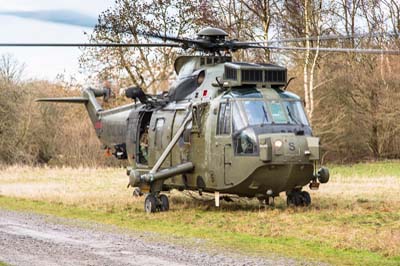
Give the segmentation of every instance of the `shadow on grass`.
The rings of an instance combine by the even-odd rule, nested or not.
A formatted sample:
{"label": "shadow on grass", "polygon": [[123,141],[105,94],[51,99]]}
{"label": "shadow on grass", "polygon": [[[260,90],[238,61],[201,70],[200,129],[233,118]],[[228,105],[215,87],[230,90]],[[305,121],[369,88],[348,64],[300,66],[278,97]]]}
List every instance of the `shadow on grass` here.
{"label": "shadow on grass", "polygon": [[[238,211],[250,211],[255,212],[273,210],[277,209],[281,210],[292,209],[300,209],[300,207],[288,207],[286,204],[286,199],[283,197],[279,197],[275,198],[274,203],[270,205],[261,204],[257,199],[241,198],[236,196],[232,196],[231,201],[227,201],[222,199],[220,201],[220,207],[215,207],[215,202],[212,194],[202,194],[205,196],[201,197],[198,195],[194,196],[193,194],[183,193],[174,193],[170,197],[171,204],[174,209],[193,209],[207,211],[227,212]],[[308,207],[302,207],[306,209],[310,207]]]}
{"label": "shadow on grass", "polygon": [[222,199],[220,202],[220,207],[215,207],[214,199],[212,194],[204,194],[202,198],[198,195],[177,192],[171,194],[170,199],[172,210],[182,210],[193,209],[205,211],[227,212],[242,211],[248,211],[255,212],[276,210],[301,213],[325,211],[332,212],[345,210],[350,211],[358,210],[359,211],[387,211],[396,207],[378,199],[373,199],[375,200],[354,197],[354,199],[343,199],[331,197],[316,197],[310,206],[300,206],[302,207],[287,206],[286,201],[286,197],[276,197],[273,204],[271,205],[260,204],[257,199],[240,198],[233,196],[233,202],[228,202]]}

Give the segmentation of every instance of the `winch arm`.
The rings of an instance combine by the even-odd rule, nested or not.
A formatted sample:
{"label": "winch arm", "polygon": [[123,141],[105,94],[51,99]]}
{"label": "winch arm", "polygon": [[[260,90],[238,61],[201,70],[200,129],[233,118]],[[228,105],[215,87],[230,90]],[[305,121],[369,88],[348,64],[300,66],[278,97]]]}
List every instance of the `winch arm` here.
{"label": "winch arm", "polygon": [[149,174],[153,174],[157,172],[169,154],[170,153],[184,131],[186,126],[192,119],[192,112],[190,111],[187,116],[185,120],[174,136],[171,141],[166,148],[149,173]]}

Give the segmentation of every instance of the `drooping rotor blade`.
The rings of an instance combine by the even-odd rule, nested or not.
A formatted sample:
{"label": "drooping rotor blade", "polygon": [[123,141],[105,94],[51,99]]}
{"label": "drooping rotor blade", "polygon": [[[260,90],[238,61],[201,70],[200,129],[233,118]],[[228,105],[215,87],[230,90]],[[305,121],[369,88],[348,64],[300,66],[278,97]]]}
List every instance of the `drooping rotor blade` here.
{"label": "drooping rotor blade", "polygon": [[400,50],[394,50],[374,49],[370,49],[348,48],[336,48],[316,47],[312,47],[308,48],[304,47],[289,47],[269,46],[251,46],[251,48],[261,48],[265,49],[282,50],[303,51],[309,50],[310,51],[330,52],[349,53],[354,53],[375,54],[385,54],[396,55],[400,55]]}
{"label": "drooping rotor blade", "polygon": [[168,43],[0,43],[0,47],[181,47],[181,45],[180,44]]}

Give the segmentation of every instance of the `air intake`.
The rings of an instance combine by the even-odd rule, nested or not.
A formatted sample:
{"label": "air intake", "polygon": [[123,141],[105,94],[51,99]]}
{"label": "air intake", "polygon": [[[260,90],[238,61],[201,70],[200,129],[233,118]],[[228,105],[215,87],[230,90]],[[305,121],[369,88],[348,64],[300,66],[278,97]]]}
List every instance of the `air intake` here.
{"label": "air intake", "polygon": [[223,77],[227,80],[235,80],[236,82],[237,78],[237,70],[233,68],[231,68],[227,66],[225,66],[225,73],[224,71],[225,77]]}
{"label": "air intake", "polygon": [[229,82],[233,86],[240,86],[244,84],[259,84],[273,86],[282,86],[286,85],[287,77],[287,69],[283,67],[277,65],[267,64],[260,64],[238,63],[225,63],[224,80]]}
{"label": "air intake", "polygon": [[287,71],[285,70],[266,70],[264,71],[265,75],[265,82],[272,83],[279,83],[283,82],[286,83],[286,77]]}
{"label": "air intake", "polygon": [[255,69],[252,69],[248,70],[241,70],[241,77],[243,82],[263,82],[263,72],[264,71]]}

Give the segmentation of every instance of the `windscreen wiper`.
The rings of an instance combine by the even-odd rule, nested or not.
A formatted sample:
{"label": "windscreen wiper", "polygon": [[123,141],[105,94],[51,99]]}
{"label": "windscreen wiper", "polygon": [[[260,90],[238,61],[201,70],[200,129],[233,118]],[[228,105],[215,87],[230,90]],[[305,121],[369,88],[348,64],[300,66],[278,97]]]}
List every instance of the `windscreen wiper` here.
{"label": "windscreen wiper", "polygon": [[266,123],[265,124],[269,123],[268,122],[268,117],[267,113],[265,109],[265,107],[263,104],[262,108],[264,115],[264,116],[261,126],[265,125],[264,124],[264,120]]}
{"label": "windscreen wiper", "polygon": [[286,106],[286,108],[288,112],[289,117],[297,124],[301,124],[299,125],[304,126],[302,122],[298,121],[293,115],[290,110],[288,106]]}

